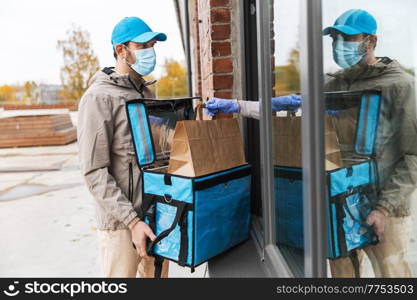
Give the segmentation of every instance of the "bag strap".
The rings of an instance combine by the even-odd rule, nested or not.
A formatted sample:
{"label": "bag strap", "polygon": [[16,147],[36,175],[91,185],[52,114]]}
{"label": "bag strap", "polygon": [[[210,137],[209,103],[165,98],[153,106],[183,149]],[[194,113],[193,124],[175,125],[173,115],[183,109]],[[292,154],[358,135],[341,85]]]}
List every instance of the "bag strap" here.
{"label": "bag strap", "polygon": [[343,220],[345,216],[345,212],[343,208],[343,203],[342,205],[341,201],[336,201],[336,219],[338,224],[337,225],[337,236],[340,253],[341,257],[346,257],[348,256],[348,252],[346,244],[345,233],[343,226]]}
{"label": "bag strap", "polygon": [[171,233],[175,228],[178,224],[185,211],[186,203],[184,202],[180,202],[177,207],[177,211],[173,222],[170,227],[159,234],[149,245],[147,251],[148,255],[152,255],[154,246]]}
{"label": "bag strap", "polygon": [[349,254],[349,258],[351,261],[354,269],[355,277],[356,278],[360,278],[360,264],[358,254],[356,250],[354,250]]}
{"label": "bag strap", "polygon": [[[147,195],[147,196],[143,197],[143,201],[142,206],[143,216],[148,218],[149,226],[154,233],[156,230],[156,221],[155,210],[156,200],[155,196],[151,196]],[[161,256],[157,255],[154,254],[154,278],[161,278],[163,262],[164,260]],[[150,243],[148,238],[147,240],[148,244]]]}
{"label": "bag strap", "polygon": [[[173,222],[170,227],[159,234],[154,241],[150,242],[147,248],[148,255],[152,255],[156,257],[153,251],[154,246],[171,233],[175,229],[177,225],[180,227],[180,234],[181,238],[180,243],[180,248],[178,262],[179,266],[183,266],[186,264],[186,260],[188,255],[188,226],[187,213],[188,203],[180,201],[176,201],[171,203],[178,208]],[[154,196],[154,201],[156,199]],[[155,272],[157,271],[155,268]]]}
{"label": "bag strap", "polygon": [[196,106],[195,109],[194,120],[203,120],[203,109],[205,106],[205,104],[201,101],[199,101]]}

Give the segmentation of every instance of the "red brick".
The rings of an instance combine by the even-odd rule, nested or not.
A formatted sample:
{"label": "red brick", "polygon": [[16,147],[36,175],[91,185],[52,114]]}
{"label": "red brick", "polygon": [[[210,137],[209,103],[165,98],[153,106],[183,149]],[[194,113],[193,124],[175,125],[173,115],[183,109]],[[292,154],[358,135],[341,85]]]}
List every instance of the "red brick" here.
{"label": "red brick", "polygon": [[213,57],[222,56],[226,56],[231,55],[231,43],[229,42],[213,42],[212,45],[212,55]]}
{"label": "red brick", "polygon": [[212,40],[220,40],[229,39],[231,35],[231,29],[230,24],[225,24],[221,25],[212,25]]}
{"label": "red brick", "polygon": [[233,63],[231,58],[217,58],[219,59],[214,59],[213,64],[213,72],[218,73],[225,73],[232,72],[233,70]]}
{"label": "red brick", "polygon": [[212,24],[217,23],[226,23],[230,22],[231,18],[231,14],[230,9],[224,8],[215,8],[211,10],[211,22]]}
{"label": "red brick", "polygon": [[214,91],[214,97],[225,99],[233,99],[233,95],[231,91]]}
{"label": "red brick", "polygon": [[227,89],[232,89],[233,85],[233,75],[218,75],[214,74],[213,77],[213,88],[214,90]]}
{"label": "red brick", "polygon": [[215,7],[225,7],[230,5],[230,0],[211,0],[210,2],[210,6],[214,8]]}

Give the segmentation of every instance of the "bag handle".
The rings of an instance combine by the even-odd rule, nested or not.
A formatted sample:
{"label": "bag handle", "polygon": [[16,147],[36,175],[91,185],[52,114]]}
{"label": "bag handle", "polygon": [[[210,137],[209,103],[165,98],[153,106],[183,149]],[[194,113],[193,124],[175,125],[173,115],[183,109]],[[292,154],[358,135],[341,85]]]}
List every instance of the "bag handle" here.
{"label": "bag handle", "polygon": [[[203,108],[205,108],[205,104],[201,99],[196,106],[195,109],[194,121],[195,120],[197,120],[197,115],[199,120],[203,120]],[[217,116],[215,114],[213,117],[212,115],[212,120],[216,120],[217,118]],[[208,101],[209,98],[207,97],[206,101]]]}
{"label": "bag handle", "polygon": [[201,101],[199,101],[196,106],[195,109],[194,120],[200,119],[198,120],[203,120],[203,109],[205,106],[205,104]]}

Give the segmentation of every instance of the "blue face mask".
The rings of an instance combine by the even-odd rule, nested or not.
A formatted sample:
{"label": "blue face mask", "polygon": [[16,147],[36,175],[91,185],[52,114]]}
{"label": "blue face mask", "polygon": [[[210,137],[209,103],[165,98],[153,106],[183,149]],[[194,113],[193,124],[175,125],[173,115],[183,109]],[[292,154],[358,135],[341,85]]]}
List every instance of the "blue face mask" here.
{"label": "blue face mask", "polygon": [[156,56],[155,51],[153,47],[148,47],[150,48],[135,50],[135,53],[136,61],[134,64],[130,65],[131,68],[139,74],[143,76],[145,76],[149,74],[154,70],[156,63]]}
{"label": "blue face mask", "polygon": [[350,42],[344,41],[342,37],[338,37],[336,41],[333,44],[333,56],[334,60],[340,67],[345,68],[349,68],[357,64],[362,60],[366,53],[363,48],[364,41],[360,42]]}

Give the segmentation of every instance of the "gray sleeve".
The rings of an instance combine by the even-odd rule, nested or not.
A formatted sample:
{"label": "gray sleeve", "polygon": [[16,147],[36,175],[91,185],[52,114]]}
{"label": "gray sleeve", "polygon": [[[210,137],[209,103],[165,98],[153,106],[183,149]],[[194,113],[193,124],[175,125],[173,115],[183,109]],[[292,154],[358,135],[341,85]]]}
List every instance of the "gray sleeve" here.
{"label": "gray sleeve", "polygon": [[111,164],[110,154],[111,150],[113,135],[113,121],[109,103],[104,99],[100,99],[91,95],[87,95],[82,98],[80,103],[77,132],[81,172],[91,193],[100,206],[120,221],[127,225],[137,216],[132,204],[127,198],[120,188],[112,175],[109,171]]}
{"label": "gray sleeve", "polygon": [[250,101],[238,100],[238,104],[240,105],[241,110],[240,112],[242,116],[251,118],[258,119],[258,121],[260,117],[259,106],[259,102],[257,101]]}
{"label": "gray sleeve", "polygon": [[398,145],[401,156],[398,159],[393,172],[388,181],[381,190],[382,196],[378,205],[388,210],[390,214],[403,216],[409,214],[407,210],[410,206],[410,196],[416,190],[417,184],[417,129],[416,106],[413,86],[408,85],[407,87],[403,87],[395,90],[390,95],[394,104],[395,114],[398,121],[398,126],[394,126],[392,130],[396,130],[394,134],[399,135]]}

